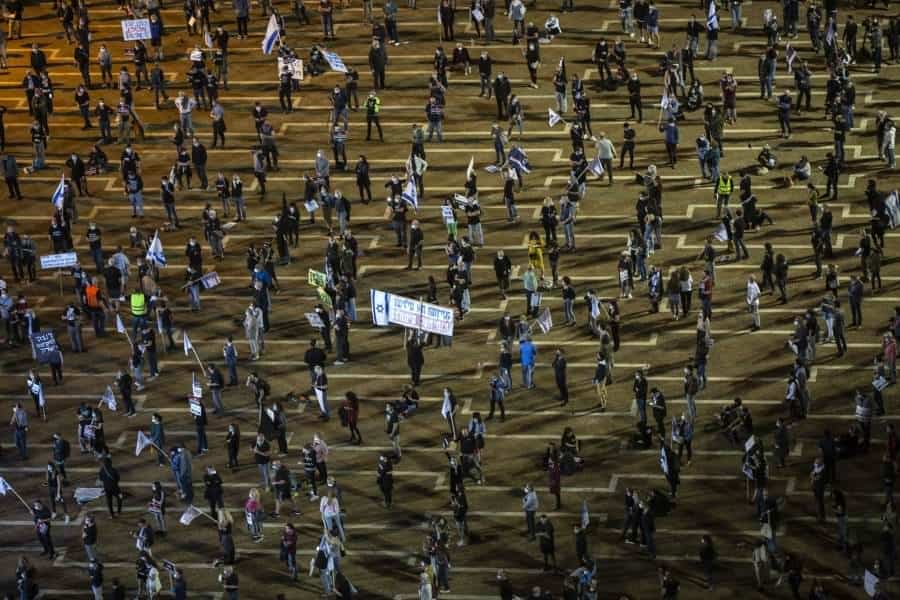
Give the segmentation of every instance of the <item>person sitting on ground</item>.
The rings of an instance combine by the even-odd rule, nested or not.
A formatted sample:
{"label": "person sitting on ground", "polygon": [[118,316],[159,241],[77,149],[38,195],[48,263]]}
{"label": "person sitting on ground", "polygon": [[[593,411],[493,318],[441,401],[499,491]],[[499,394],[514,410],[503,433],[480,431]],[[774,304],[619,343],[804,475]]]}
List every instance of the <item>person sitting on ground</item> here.
{"label": "person sitting on ground", "polygon": [[760,166],[760,174],[764,174],[777,165],[777,160],[775,156],[771,151],[769,144],[765,144],[757,157],[757,161]]}
{"label": "person sitting on ground", "polygon": [[543,40],[552,41],[555,36],[561,35],[561,29],[559,20],[555,15],[551,14],[545,22],[541,38]]}
{"label": "person sitting on ground", "polygon": [[796,181],[807,181],[811,178],[812,168],[808,158],[804,155],[802,155],[799,161],[794,166],[792,175],[790,179],[791,186]]}

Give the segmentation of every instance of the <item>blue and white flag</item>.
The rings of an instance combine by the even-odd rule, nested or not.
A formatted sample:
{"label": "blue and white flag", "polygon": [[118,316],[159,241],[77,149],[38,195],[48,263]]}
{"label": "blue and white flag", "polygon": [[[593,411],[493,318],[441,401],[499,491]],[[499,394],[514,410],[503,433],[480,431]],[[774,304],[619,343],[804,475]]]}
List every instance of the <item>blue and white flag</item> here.
{"label": "blue and white flag", "polygon": [[213,46],[213,40],[209,29],[204,28],[204,43],[207,48],[212,48]]}
{"label": "blue and white flag", "polygon": [[158,266],[166,266],[167,262],[158,232],[157,231],[147,251],[146,260]]}
{"label": "blue and white flag", "polygon": [[669,108],[670,102],[667,89],[664,89],[663,93],[661,97],[660,106],[661,109],[665,110]]}
{"label": "blue and white flag", "polygon": [[563,120],[560,115],[552,109],[548,107],[548,123],[549,127],[553,127],[557,124]]}
{"label": "blue and white flag", "polygon": [[604,173],[604,169],[599,157],[599,156],[593,159],[589,165],[589,169],[592,173],[598,177],[602,177]]}
{"label": "blue and white flag", "polygon": [[270,17],[262,43],[262,52],[267,55],[271,53],[274,48],[275,44],[280,38],[279,27],[275,16],[273,13]]}
{"label": "blue and white flag", "polygon": [[348,70],[341,58],[335,52],[327,51],[323,51],[323,55],[325,59],[328,63],[331,69],[336,72],[347,73]]}
{"label": "blue and white flag", "polygon": [[588,506],[587,501],[583,500],[581,509],[580,520],[580,525],[582,529],[586,529],[590,523],[590,518]]}
{"label": "blue and white flag", "polygon": [[370,302],[372,314],[372,324],[378,327],[390,326],[389,315],[389,294],[383,291],[372,289],[370,291]]}
{"label": "blue and white flag", "polygon": [[508,162],[517,169],[525,173],[529,173],[531,171],[527,156],[523,150],[517,146],[510,151],[508,157]]}
{"label": "blue and white flag", "polygon": [[204,289],[211,289],[218,286],[221,282],[217,272],[213,271],[206,274],[201,277],[200,282]]}
{"label": "blue and white flag", "polygon": [[716,13],[717,9],[715,2],[710,2],[707,20],[707,28],[711,30],[719,30],[719,22],[718,17]]}
{"label": "blue and white flag", "polygon": [[117,403],[116,398],[110,386],[107,386],[101,400],[101,404],[105,403],[110,411],[116,412],[117,408]]}
{"label": "blue and white flag", "polygon": [[418,208],[418,199],[417,188],[413,179],[409,178],[404,191],[401,196],[403,200],[409,203],[417,212]]}
{"label": "blue and white flag", "polygon": [[61,211],[63,210],[65,186],[65,177],[61,176],[60,182],[53,194],[51,198],[51,201],[57,209]]}
{"label": "blue and white flag", "polygon": [[662,444],[660,452],[659,460],[662,472],[668,477],[669,473],[668,456],[668,450],[666,446]]}

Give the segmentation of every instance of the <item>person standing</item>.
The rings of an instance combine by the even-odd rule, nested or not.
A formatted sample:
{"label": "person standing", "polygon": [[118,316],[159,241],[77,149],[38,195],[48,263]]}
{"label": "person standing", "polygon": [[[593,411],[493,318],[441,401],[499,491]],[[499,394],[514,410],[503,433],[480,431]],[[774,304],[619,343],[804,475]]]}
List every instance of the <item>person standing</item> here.
{"label": "person standing", "polygon": [[262,487],[267,490],[272,488],[269,468],[271,447],[263,434],[259,433],[256,438],[256,441],[252,449],[255,459],[255,463],[260,474]]}
{"label": "person standing", "polygon": [[567,382],[567,364],[564,349],[560,347],[556,351],[552,365],[554,370],[555,380],[560,396],[560,405],[565,406],[569,400],[569,396]]}
{"label": "person standing", "polygon": [[315,374],[315,380],[313,384],[313,389],[316,397],[320,412],[319,418],[323,421],[329,419],[328,400],[328,378],[321,366],[316,366],[314,370]]}
{"label": "person standing", "polygon": [[380,141],[384,143],[384,138],[379,115],[381,107],[381,101],[375,90],[371,90],[365,104],[366,110],[367,133],[366,137],[366,141],[370,141],[373,122],[376,127],[378,132]]}
{"label": "person standing", "polygon": [[536,492],[531,484],[526,484],[523,491],[522,506],[524,513],[526,525],[526,534],[530,542],[536,539],[536,527],[535,514],[539,507],[539,500]]}
{"label": "person standing", "polygon": [[616,152],[613,144],[606,136],[606,132],[600,132],[596,142],[597,157],[608,177],[609,186],[613,184],[613,160],[616,156]]}
{"label": "person standing", "polygon": [[533,379],[537,350],[534,344],[527,336],[520,344],[520,362],[522,370],[523,386],[527,389],[535,389],[535,385]]}
{"label": "person standing", "polygon": [[543,556],[544,566],[544,571],[556,570],[557,566],[555,554],[555,541],[554,528],[546,514],[542,514],[539,519],[535,527],[535,534],[538,539],[541,552]]}
{"label": "person standing", "polygon": [[95,517],[89,514],[85,516],[82,529],[82,542],[86,557],[92,562],[98,561],[96,546],[98,541],[98,532]]}
{"label": "person standing", "polygon": [[28,459],[27,434],[29,427],[28,417],[26,412],[21,403],[17,402],[13,409],[11,418],[9,424],[13,428],[15,445],[19,453],[20,459],[24,461]]}
{"label": "person standing", "polygon": [[760,304],[761,292],[758,284],[756,281],[755,276],[751,275],[748,279],[746,290],[746,301],[752,320],[751,331],[757,331],[761,329],[760,314]]}
{"label": "person standing", "polygon": [[[393,482],[393,464],[390,458],[386,454],[380,455],[377,467],[377,484],[383,496],[383,507],[390,509],[392,506]],[[399,455],[396,457],[399,459]]]}
{"label": "person standing", "polygon": [[38,540],[41,545],[43,550],[40,556],[47,556],[49,560],[55,559],[57,555],[53,543],[51,531],[51,524],[52,518],[51,511],[39,500],[35,500],[32,505],[31,512]]}

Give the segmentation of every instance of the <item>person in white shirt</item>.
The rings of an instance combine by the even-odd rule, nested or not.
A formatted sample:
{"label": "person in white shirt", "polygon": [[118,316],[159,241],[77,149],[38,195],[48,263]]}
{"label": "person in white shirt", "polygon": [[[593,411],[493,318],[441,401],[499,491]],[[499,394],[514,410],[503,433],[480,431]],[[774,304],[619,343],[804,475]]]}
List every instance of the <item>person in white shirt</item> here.
{"label": "person in white shirt", "polygon": [[755,276],[751,275],[748,280],[747,287],[747,295],[746,300],[750,314],[751,312],[752,322],[751,331],[758,331],[761,327],[759,309],[761,291],[758,284],[755,279]]}
{"label": "person in white shirt", "polygon": [[599,136],[596,140],[596,146],[597,156],[602,166],[608,177],[609,184],[613,184],[613,160],[617,155],[613,144],[606,136],[605,132],[600,132]]}
{"label": "person in white shirt", "polygon": [[886,125],[881,149],[887,163],[890,168],[896,168],[895,146],[896,128],[892,120],[888,120]]}

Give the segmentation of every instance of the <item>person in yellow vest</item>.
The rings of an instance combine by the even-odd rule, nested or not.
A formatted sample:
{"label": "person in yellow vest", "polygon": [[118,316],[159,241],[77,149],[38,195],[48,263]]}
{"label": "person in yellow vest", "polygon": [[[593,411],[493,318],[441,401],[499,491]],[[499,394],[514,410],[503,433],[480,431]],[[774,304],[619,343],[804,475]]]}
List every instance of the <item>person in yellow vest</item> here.
{"label": "person in yellow vest", "polygon": [[728,211],[728,203],[734,187],[732,176],[726,170],[720,173],[716,183],[714,195],[716,199],[716,217],[720,219],[723,206]]}
{"label": "person in yellow vest", "polygon": [[149,312],[149,301],[147,295],[143,293],[140,289],[136,289],[130,294],[129,298],[132,317],[132,323],[133,335],[136,338],[138,332],[143,330],[147,323],[147,319]]}
{"label": "person in yellow vest", "polygon": [[96,278],[91,278],[89,284],[83,289],[83,305],[91,317],[92,324],[97,337],[103,337],[106,335],[105,328],[105,311],[109,309],[109,305],[105,296],[98,286]]}

